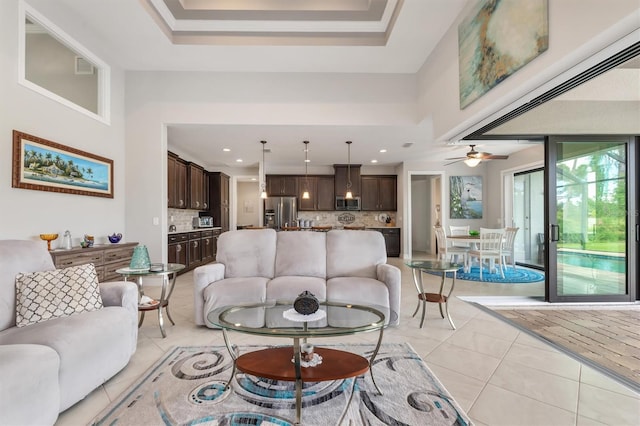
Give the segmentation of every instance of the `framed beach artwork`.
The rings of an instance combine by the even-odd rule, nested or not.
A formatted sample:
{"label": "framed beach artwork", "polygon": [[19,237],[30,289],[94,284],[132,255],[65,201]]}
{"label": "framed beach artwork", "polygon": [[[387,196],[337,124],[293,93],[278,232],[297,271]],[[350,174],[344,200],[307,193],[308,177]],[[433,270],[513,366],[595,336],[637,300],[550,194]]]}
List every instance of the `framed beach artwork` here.
{"label": "framed beach artwork", "polygon": [[542,53],[548,49],[548,0],[481,0],[458,26],[460,106],[463,109],[491,89]]}
{"label": "framed beach artwork", "polygon": [[483,215],[482,192],[483,194],[482,181],[482,176],[450,176],[450,219],[481,219]]}
{"label": "framed beach artwork", "polygon": [[113,161],[109,159],[41,138],[13,130],[13,166],[12,187],[25,189],[113,198]]}

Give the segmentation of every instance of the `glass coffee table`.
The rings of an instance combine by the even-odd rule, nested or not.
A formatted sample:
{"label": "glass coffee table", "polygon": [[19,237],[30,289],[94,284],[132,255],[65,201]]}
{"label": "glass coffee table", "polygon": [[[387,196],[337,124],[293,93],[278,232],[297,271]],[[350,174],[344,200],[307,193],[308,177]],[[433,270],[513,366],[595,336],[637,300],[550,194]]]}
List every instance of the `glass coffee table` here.
{"label": "glass coffee table", "polygon": [[[464,265],[438,260],[408,260],[404,264],[412,269],[414,281],[418,295],[418,304],[412,316],[416,316],[422,301],[422,312],[420,326],[422,329],[424,322],[427,302],[438,303],[441,316],[444,320],[443,304],[444,304],[447,318],[452,328],[456,329],[449,312],[448,303],[455,286],[456,272]],[[441,273],[442,277],[439,292],[437,293],[425,291],[422,278],[422,272],[428,272]],[[452,273],[452,282],[448,292],[444,295],[446,275],[447,271]]]}
{"label": "glass coffee table", "polygon": [[[321,302],[317,313],[307,316],[298,314],[293,311],[293,301],[269,301],[265,303],[239,306],[227,306],[215,309],[206,316],[210,323],[222,328],[225,343],[233,361],[233,367],[227,388],[235,375],[236,369],[250,375],[269,379],[295,382],[295,394],[296,424],[301,424],[302,382],[316,382],[354,378],[349,399],[341,416],[340,421],[344,418],[354,392],[356,382],[355,378],[369,371],[378,395],[382,393],[375,382],[371,368],[381,344],[388,308],[367,306],[345,303]],[[305,347],[309,338],[344,336],[373,331],[379,331],[377,344],[369,360],[355,353],[335,349],[314,347],[314,352],[323,358],[319,365],[304,367],[301,358],[301,341]],[[237,347],[231,344],[228,334],[228,330],[264,337],[288,337],[293,339],[293,346],[272,347],[239,355]],[[265,324],[265,318],[272,318],[270,326]]]}

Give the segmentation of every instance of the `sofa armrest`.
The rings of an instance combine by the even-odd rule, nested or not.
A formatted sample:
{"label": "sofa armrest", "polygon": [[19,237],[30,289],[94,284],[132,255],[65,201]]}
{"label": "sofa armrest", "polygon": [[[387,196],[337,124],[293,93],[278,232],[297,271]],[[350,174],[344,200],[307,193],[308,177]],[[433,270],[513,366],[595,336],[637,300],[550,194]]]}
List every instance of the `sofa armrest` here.
{"label": "sofa armrest", "polygon": [[133,282],[118,281],[114,282],[105,282],[99,283],[99,288],[104,307],[113,306],[119,306],[123,307],[130,313],[134,330],[132,332],[133,348],[136,348],[137,344],[138,318],[138,307],[139,293],[137,285]]}
{"label": "sofa armrest", "polygon": [[205,325],[204,314],[204,290],[212,283],[224,279],[225,271],[225,265],[221,263],[211,263],[195,268],[193,273],[194,281],[194,318],[196,325]]}
{"label": "sofa armrest", "polygon": [[[48,425],[54,424],[58,416],[60,405],[60,393],[58,376],[60,365],[60,357],[55,350],[47,346],[32,344],[11,344],[7,345],[0,345],[0,376],[2,380],[0,387],[0,425],[25,425],[29,424]],[[31,379],[26,379],[27,375]]]}
{"label": "sofa armrest", "polygon": [[401,270],[395,266],[388,264],[377,264],[377,279],[382,282],[387,286],[389,294],[389,307],[391,311],[395,313],[395,317],[390,318],[389,325],[398,325],[400,316],[401,286]]}

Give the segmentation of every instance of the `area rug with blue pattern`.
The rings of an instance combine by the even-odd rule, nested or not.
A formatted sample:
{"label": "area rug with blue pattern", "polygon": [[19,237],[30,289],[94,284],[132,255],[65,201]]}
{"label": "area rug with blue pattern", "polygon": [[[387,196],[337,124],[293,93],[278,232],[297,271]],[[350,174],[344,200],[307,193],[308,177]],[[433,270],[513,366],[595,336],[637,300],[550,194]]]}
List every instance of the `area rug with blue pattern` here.
{"label": "area rug with blue pattern", "polygon": [[[470,268],[470,272],[465,272],[463,268],[460,268],[456,273],[456,279],[494,283],[523,284],[544,281],[545,277],[542,272],[531,269],[518,266],[515,269],[511,266],[507,266],[504,270],[504,279],[498,271],[491,273],[487,269],[483,270],[483,275],[481,280],[479,267],[475,266]],[[447,277],[452,277],[452,272],[447,273]],[[441,273],[429,273],[436,275],[441,275]]]}
{"label": "area rug with blue pattern", "polygon": [[[230,356],[225,346],[180,346],[170,350],[117,399],[98,415],[90,424],[97,425],[236,425],[241,424],[290,426],[295,420],[295,396],[294,383],[260,378],[238,372],[232,380],[229,389],[225,386],[230,377],[232,364]],[[383,344],[372,367],[375,380],[383,395],[377,393],[369,373],[357,378],[353,397],[348,405],[354,379],[340,380],[303,384],[302,413],[301,424],[323,426],[336,424],[344,409],[348,409],[343,425],[471,425],[470,419],[410,345],[405,344]],[[369,344],[325,345],[329,347],[357,353],[368,358],[376,346]],[[267,348],[269,346],[240,346],[240,353]]]}

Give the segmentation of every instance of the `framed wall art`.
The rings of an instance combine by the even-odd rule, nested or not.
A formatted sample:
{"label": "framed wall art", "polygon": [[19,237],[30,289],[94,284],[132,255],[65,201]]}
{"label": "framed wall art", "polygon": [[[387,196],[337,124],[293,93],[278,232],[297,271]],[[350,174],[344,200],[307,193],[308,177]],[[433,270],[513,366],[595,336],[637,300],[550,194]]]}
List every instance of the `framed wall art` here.
{"label": "framed wall art", "polygon": [[12,187],[25,189],[113,198],[113,160],[102,157],[54,142],[14,130],[13,135]]}
{"label": "framed wall art", "polygon": [[481,219],[483,216],[483,211],[482,196],[483,192],[482,183],[482,176],[450,176],[450,219]]}
{"label": "framed wall art", "polygon": [[460,108],[463,109],[535,58],[548,49],[548,0],[482,0],[458,26],[459,64]]}

